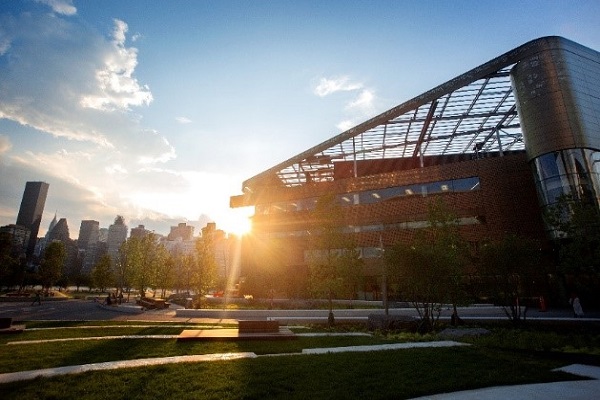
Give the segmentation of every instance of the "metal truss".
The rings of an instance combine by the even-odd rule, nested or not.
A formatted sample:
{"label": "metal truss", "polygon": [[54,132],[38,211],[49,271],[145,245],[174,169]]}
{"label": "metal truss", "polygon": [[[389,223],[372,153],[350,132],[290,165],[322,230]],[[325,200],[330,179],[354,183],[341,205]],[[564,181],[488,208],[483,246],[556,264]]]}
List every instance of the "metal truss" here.
{"label": "metal truss", "polygon": [[262,187],[291,187],[316,182],[332,181],[334,177],[334,166],[335,162],[403,158],[423,158],[433,156],[471,154],[475,157],[487,152],[501,153],[506,151],[523,150],[524,146],[517,109],[510,78],[510,69],[523,58],[534,53],[547,44],[544,37],[525,44],[423,94],[375,117],[249,179],[243,185],[244,192],[248,194]]}

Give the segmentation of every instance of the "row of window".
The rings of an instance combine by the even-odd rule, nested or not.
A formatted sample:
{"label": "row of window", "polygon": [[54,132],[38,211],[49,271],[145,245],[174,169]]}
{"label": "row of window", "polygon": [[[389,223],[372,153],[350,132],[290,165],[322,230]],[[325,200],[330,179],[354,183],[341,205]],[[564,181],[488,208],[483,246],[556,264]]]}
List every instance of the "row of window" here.
{"label": "row of window", "polygon": [[[354,225],[348,225],[341,228],[341,232],[346,233],[375,232],[404,229],[422,229],[429,226],[429,221],[423,220],[418,221],[407,221],[389,224]],[[299,230],[295,231],[271,232],[265,235],[269,238],[302,237],[309,236],[311,233],[307,230]],[[484,218],[472,216],[459,218],[456,221],[458,225],[473,225],[483,223]]]}
{"label": "row of window", "polygon": [[[466,192],[479,190],[480,184],[478,176],[458,179],[439,181],[435,182],[392,187],[380,189],[336,195],[335,201],[342,206],[346,206],[362,204],[371,204],[395,199],[405,197],[419,195],[424,197],[430,195],[449,192]],[[281,202],[256,206],[256,215],[263,215],[294,212],[312,210],[315,208],[318,197],[308,198],[285,202]]]}

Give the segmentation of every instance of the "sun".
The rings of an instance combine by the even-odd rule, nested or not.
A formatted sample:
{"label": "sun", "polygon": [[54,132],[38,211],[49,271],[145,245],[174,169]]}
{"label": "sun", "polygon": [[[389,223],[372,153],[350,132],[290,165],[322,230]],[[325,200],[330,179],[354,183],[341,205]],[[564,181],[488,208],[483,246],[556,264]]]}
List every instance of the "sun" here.
{"label": "sun", "polygon": [[250,233],[252,229],[251,216],[253,212],[253,207],[244,207],[246,208],[231,209],[226,219],[222,224],[222,229],[227,232],[235,235],[240,236],[246,235]]}

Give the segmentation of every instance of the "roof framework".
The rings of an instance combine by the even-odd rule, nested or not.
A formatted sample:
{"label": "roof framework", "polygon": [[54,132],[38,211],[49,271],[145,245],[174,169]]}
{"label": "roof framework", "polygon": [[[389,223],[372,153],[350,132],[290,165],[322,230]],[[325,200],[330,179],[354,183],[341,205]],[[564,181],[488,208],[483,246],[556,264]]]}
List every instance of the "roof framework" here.
{"label": "roof framework", "polygon": [[344,161],[420,157],[488,152],[500,152],[525,149],[510,77],[510,69],[521,59],[551,44],[555,38],[549,37],[529,42],[392,109],[381,114],[245,181],[243,187],[244,193],[251,193],[259,187],[271,186],[288,187],[303,185],[309,182],[324,182],[334,180],[334,162]]}

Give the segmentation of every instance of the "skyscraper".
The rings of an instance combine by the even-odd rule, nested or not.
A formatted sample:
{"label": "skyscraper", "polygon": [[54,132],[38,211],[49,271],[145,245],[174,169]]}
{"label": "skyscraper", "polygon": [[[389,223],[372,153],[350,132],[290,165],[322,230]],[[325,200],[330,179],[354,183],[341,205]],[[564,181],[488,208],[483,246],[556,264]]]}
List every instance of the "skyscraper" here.
{"label": "skyscraper", "polygon": [[83,258],[83,270],[87,272],[91,271],[97,260],[99,237],[99,222],[94,220],[83,220],[80,227],[78,241],[78,246],[80,254]]}
{"label": "skyscraper", "polygon": [[128,232],[128,228],[122,216],[117,216],[115,219],[114,224],[110,225],[108,231],[107,243],[108,247],[108,253],[113,261],[113,262],[117,259],[119,250],[122,243],[126,241]]}
{"label": "skyscraper", "polygon": [[16,224],[24,227],[30,230],[31,233],[26,248],[26,254],[28,257],[32,255],[34,251],[47,195],[49,184],[42,182],[27,182],[20,207],[17,219]]}

